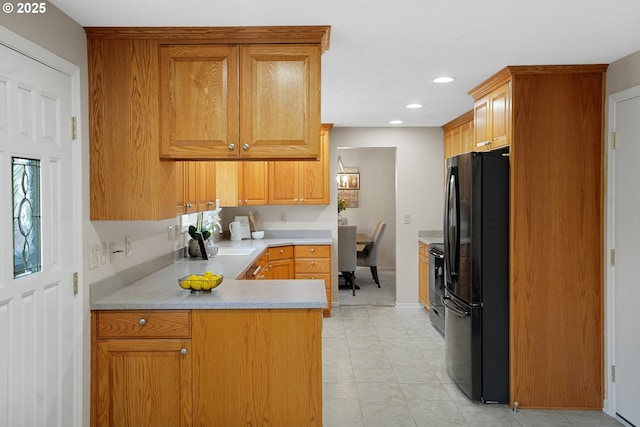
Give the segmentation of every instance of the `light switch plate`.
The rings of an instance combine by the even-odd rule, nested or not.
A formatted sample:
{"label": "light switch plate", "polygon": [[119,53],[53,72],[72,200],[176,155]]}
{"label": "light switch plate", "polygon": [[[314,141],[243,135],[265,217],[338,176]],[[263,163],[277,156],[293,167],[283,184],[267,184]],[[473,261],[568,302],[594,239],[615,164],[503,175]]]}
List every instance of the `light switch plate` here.
{"label": "light switch plate", "polygon": [[404,224],[410,224],[411,222],[411,214],[409,213],[405,213],[404,216]]}

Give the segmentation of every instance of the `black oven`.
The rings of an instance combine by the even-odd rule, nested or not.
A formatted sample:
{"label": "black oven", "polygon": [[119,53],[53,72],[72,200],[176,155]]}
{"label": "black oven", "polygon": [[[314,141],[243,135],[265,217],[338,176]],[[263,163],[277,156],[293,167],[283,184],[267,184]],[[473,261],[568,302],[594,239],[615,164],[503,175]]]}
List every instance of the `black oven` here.
{"label": "black oven", "polygon": [[445,312],[442,300],[444,291],[444,246],[441,244],[435,244],[433,243],[429,245],[429,293],[430,319],[434,327],[444,336],[445,331]]}

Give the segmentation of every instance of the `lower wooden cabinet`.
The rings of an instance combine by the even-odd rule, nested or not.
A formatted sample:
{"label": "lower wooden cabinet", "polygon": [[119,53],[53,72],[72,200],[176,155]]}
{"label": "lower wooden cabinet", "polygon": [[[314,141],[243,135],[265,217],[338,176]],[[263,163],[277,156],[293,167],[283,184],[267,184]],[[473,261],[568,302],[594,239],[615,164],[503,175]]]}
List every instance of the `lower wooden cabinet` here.
{"label": "lower wooden cabinet", "polygon": [[92,316],[92,385],[91,424],[95,427],[138,426],[143,427],[168,426],[184,427],[192,425],[192,368],[190,311],[118,311],[94,312]]}
{"label": "lower wooden cabinet", "polygon": [[429,260],[428,245],[419,241],[419,266],[418,279],[419,301],[428,311],[430,309],[429,294]]}
{"label": "lower wooden cabinet", "polygon": [[322,339],[321,334],[322,318],[318,309],[296,309],[266,310],[193,310],[194,426],[322,426]]}
{"label": "lower wooden cabinet", "polygon": [[294,249],[295,265],[294,267],[296,279],[321,279],[325,281],[325,289],[327,296],[328,307],[323,312],[324,317],[329,317],[331,309],[331,245],[297,245]]}
{"label": "lower wooden cabinet", "polygon": [[91,426],[177,427],[196,426],[322,426],[322,316],[319,309],[248,309],[236,310],[217,309],[213,310],[192,310],[93,311],[92,319]]}

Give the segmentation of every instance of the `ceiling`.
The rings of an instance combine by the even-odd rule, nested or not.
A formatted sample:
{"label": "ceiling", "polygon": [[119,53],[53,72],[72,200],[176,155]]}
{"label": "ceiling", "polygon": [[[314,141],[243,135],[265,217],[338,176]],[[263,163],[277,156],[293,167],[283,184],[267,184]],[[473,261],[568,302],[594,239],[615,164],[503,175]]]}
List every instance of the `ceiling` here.
{"label": "ceiling", "polygon": [[[335,0],[315,1],[301,0],[49,0],[56,6],[83,26],[186,26],[331,25],[330,48],[322,56],[322,121],[338,127],[387,127],[392,119],[403,120],[403,127],[440,126],[472,108],[473,104],[468,91],[506,65],[610,63],[640,49],[640,1],[636,0],[403,0],[399,1]],[[456,81],[446,84],[435,84],[431,80],[444,75],[454,77]],[[422,109],[406,109],[408,103],[421,103]]]}

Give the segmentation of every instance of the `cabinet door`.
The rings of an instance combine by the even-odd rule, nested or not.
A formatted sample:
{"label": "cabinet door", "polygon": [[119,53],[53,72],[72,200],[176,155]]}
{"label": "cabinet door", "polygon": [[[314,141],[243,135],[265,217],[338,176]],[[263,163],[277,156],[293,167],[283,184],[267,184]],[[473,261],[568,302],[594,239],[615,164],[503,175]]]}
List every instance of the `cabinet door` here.
{"label": "cabinet door", "polygon": [[275,205],[282,204],[296,204],[298,201],[297,193],[298,185],[298,177],[297,173],[298,169],[297,162],[293,161],[279,161],[275,162],[269,162],[269,204]]}
{"label": "cabinet door", "polygon": [[98,340],[96,364],[93,368],[97,376],[92,380],[97,382],[96,426],[135,426],[144,427],[167,426],[186,427],[192,425],[192,384],[191,341],[183,339],[117,339],[115,340]]}
{"label": "cabinet door", "polygon": [[330,180],[329,175],[329,130],[322,130],[321,135],[321,150],[320,159],[315,161],[304,161],[298,162],[299,174],[298,186],[300,202],[304,204],[329,204],[329,184]]}
{"label": "cabinet door", "polygon": [[241,162],[242,172],[239,176],[241,182],[240,186],[241,192],[239,195],[239,205],[264,205],[268,204],[268,162],[264,161],[253,161],[251,162]]}
{"label": "cabinet door", "polygon": [[510,96],[509,94],[510,82],[506,83],[490,93],[490,112],[491,116],[490,121],[491,149],[498,148],[509,144],[510,108]]}
{"label": "cabinet door", "polygon": [[429,309],[429,295],[428,282],[429,268],[427,250],[425,243],[420,243],[419,246],[419,300],[426,309]]}
{"label": "cabinet door", "polygon": [[240,58],[241,67],[240,84],[240,96],[241,102],[240,121],[240,156],[256,158],[317,158],[320,154],[320,47],[316,45],[254,45],[241,47]]}
{"label": "cabinet door", "polygon": [[231,207],[238,206],[238,203],[240,190],[239,186],[241,181],[242,166],[240,162],[216,162],[215,170],[216,196],[220,201],[220,205],[224,207]]}
{"label": "cabinet door", "polygon": [[294,279],[294,265],[292,259],[284,259],[282,260],[270,261],[268,265],[269,265],[269,269],[270,279]]}
{"label": "cabinet door", "polygon": [[238,46],[189,45],[160,46],[160,70],[161,156],[172,158],[237,158],[239,149],[238,142]]}
{"label": "cabinet door", "polygon": [[176,193],[177,197],[176,204],[176,212],[178,215],[196,212],[198,208],[197,196],[198,188],[197,189],[198,181],[198,167],[196,162],[180,161],[176,161]]}
{"label": "cabinet door", "polygon": [[475,136],[474,141],[474,151],[481,151],[485,150],[491,139],[490,132],[490,126],[489,119],[490,121],[489,108],[489,96],[485,96],[474,103],[474,132]]}
{"label": "cabinet door", "polygon": [[211,161],[202,161],[198,163],[198,211],[202,211],[215,209],[216,193],[215,181],[216,182],[215,162]]}
{"label": "cabinet door", "polygon": [[460,129],[461,149],[461,153],[466,153],[474,151],[473,136],[473,120],[461,125]]}

